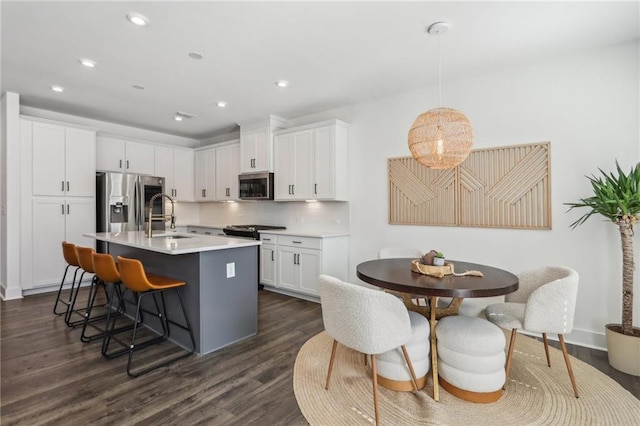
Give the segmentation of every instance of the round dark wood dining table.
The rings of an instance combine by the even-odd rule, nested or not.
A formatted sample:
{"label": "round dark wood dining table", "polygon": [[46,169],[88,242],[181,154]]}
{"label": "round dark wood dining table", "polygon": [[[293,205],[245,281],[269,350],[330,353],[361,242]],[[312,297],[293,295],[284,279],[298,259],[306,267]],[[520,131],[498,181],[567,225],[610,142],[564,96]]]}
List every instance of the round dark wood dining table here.
{"label": "round dark wood dining table", "polygon": [[[429,306],[436,307],[438,297],[466,298],[498,296],[514,292],[518,289],[519,283],[517,276],[507,271],[494,267],[462,261],[448,260],[453,266],[455,273],[462,273],[466,271],[480,271],[483,276],[458,276],[451,274],[440,278],[411,271],[411,258],[386,258],[366,261],[357,265],[357,277],[370,284],[386,289],[408,294],[421,295],[429,298]],[[437,352],[435,326],[436,322],[436,309],[430,309],[431,347],[433,386],[433,396],[435,401],[439,401],[439,391],[437,367]]]}

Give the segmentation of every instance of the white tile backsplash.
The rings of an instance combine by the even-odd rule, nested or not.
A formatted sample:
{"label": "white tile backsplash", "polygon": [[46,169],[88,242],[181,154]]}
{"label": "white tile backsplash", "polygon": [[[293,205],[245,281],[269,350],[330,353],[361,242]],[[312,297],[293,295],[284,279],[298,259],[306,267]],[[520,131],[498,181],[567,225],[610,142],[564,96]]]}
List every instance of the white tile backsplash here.
{"label": "white tile backsplash", "polygon": [[289,229],[295,229],[332,232],[349,232],[349,202],[295,202],[251,201],[249,202],[223,203],[200,203],[199,221],[204,224],[253,224],[285,226]]}

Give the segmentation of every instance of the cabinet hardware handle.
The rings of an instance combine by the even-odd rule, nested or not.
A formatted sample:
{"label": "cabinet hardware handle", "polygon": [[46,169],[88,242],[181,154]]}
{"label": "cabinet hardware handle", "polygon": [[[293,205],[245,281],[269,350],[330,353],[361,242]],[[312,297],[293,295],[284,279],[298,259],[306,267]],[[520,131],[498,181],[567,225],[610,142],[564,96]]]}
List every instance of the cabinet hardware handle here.
{"label": "cabinet hardware handle", "polygon": [[67,204],[67,215],[70,214],[70,206],[71,205]]}
{"label": "cabinet hardware handle", "polygon": [[63,181],[61,181],[61,191],[63,191],[64,193],[65,187],[65,182]]}
{"label": "cabinet hardware handle", "polygon": [[294,265],[297,264],[296,261],[297,254],[294,254],[293,261]]}
{"label": "cabinet hardware handle", "polygon": [[314,194],[318,195],[316,194],[318,194],[317,189],[317,184],[318,183],[314,184]]}
{"label": "cabinet hardware handle", "polygon": [[207,235],[211,235],[211,232],[207,231],[203,232]]}
{"label": "cabinet hardware handle", "polygon": [[206,189],[202,189],[202,197],[205,198],[206,196]]}
{"label": "cabinet hardware handle", "polygon": [[127,160],[126,163],[126,168],[129,169],[129,160]]}
{"label": "cabinet hardware handle", "polygon": [[61,204],[61,214],[64,215],[65,213],[65,211],[64,204]]}
{"label": "cabinet hardware handle", "polygon": [[290,186],[292,186],[292,194],[295,195],[295,186],[294,184]]}
{"label": "cabinet hardware handle", "polygon": [[292,243],[299,244],[303,243],[300,241],[292,241]]}
{"label": "cabinet hardware handle", "polygon": [[271,241],[271,239],[269,238],[262,238],[263,241]]}
{"label": "cabinet hardware handle", "polygon": [[66,183],[66,191],[69,192],[70,190],[70,185],[68,180]]}
{"label": "cabinet hardware handle", "polygon": [[274,261],[275,260],[274,257],[274,251],[271,251],[271,260]]}
{"label": "cabinet hardware handle", "polygon": [[197,231],[193,230],[189,231],[192,233],[197,233]]}
{"label": "cabinet hardware handle", "polygon": [[119,169],[122,169],[122,159],[120,159],[119,162]]}

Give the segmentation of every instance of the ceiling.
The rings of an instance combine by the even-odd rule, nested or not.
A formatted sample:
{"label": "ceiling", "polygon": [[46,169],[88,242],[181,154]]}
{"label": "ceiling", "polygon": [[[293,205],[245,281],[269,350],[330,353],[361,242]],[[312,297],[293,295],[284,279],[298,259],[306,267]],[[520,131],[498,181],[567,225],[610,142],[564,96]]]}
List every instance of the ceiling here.
{"label": "ceiling", "polygon": [[[103,1],[36,2],[1,1],[1,90],[19,93],[22,105],[132,126],[200,140],[235,130],[237,123],[274,114],[289,119],[437,84],[437,37],[427,35],[425,27],[441,19],[451,22],[451,30],[440,37],[443,81],[544,60],[580,50],[639,39],[639,2],[478,2],[249,2],[179,1],[139,2]],[[125,17],[130,12],[140,13],[150,21],[146,27],[133,26]],[[78,64],[81,58],[90,58],[98,64],[91,70]],[[178,110],[197,116],[178,122],[173,118]],[[291,82],[287,88],[276,87],[275,81],[281,79]],[[64,93],[52,92],[51,85],[64,86]],[[190,51],[204,55],[200,61],[189,57]],[[227,108],[216,107],[216,101],[227,101]]]}

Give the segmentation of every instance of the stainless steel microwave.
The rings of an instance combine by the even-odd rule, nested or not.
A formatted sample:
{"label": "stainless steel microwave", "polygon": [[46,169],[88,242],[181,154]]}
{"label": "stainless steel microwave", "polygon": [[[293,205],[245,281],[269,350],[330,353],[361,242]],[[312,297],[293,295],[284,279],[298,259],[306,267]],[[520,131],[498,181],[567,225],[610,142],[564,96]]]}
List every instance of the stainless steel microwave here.
{"label": "stainless steel microwave", "polygon": [[243,174],[239,175],[239,198],[243,200],[274,200],[274,173],[258,173],[256,174]]}

